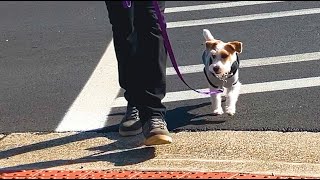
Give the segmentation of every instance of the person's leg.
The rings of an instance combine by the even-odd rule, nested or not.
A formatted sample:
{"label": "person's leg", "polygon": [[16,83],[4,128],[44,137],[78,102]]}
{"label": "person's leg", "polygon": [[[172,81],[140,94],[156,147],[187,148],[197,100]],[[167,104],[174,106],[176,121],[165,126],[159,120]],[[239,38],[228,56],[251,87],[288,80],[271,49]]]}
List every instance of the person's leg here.
{"label": "person's leg", "polygon": [[128,8],[126,9],[122,7],[121,1],[105,1],[107,8],[108,12],[109,20],[112,26],[113,37],[113,41],[116,55],[118,63],[118,67],[119,83],[121,88],[126,89],[127,85],[127,76],[128,60],[132,58],[132,50],[134,45],[129,38],[133,31],[133,8]]}
{"label": "person's leg", "polygon": [[[107,7],[109,19],[112,26],[113,38],[115,50],[116,55],[118,63],[118,69],[119,81],[120,87],[125,90],[125,96],[128,96],[127,85],[131,75],[130,69],[130,65],[135,50],[136,42],[134,38],[133,27],[133,8],[124,8],[121,1],[105,1]],[[128,101],[127,111],[119,126],[119,133],[123,136],[129,136],[138,134],[142,132],[142,125],[140,121],[138,109]]]}
{"label": "person's leg", "polygon": [[[151,1],[135,1],[134,8],[134,26],[137,37],[137,47],[132,68],[135,72],[128,83],[128,89],[134,96],[127,98],[136,105],[139,110],[141,120],[144,124],[143,128],[143,132],[146,138],[145,145],[172,143],[171,142],[172,140],[167,129],[167,125],[165,121],[166,108],[161,101],[165,97],[166,91],[166,68],[167,56],[163,41],[163,39],[157,17]],[[165,8],[165,1],[158,1],[160,7],[163,13]]]}

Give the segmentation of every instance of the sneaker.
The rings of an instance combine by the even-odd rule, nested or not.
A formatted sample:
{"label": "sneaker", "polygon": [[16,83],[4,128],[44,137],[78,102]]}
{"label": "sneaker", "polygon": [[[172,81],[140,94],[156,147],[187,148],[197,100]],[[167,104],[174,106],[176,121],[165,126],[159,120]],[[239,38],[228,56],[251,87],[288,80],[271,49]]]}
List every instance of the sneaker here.
{"label": "sneaker", "polygon": [[129,105],[128,104],[126,113],[125,115],[120,123],[119,130],[119,134],[122,136],[133,136],[141,133],[142,131],[142,124],[139,117],[139,112],[137,108]]}
{"label": "sneaker", "polygon": [[170,144],[172,141],[172,137],[171,139],[170,134],[167,128],[167,125],[165,121],[161,118],[151,118],[150,120],[146,121],[144,125],[143,126],[143,133],[145,137],[145,141],[144,144],[148,146],[149,145],[153,145]]}

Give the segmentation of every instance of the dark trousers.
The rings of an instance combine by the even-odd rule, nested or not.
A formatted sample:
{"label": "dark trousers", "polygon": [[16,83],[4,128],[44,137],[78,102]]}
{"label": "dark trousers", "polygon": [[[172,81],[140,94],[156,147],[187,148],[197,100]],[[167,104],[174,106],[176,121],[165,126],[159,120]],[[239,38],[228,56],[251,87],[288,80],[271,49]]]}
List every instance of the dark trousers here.
{"label": "dark trousers", "polygon": [[[166,92],[166,66],[167,56],[157,18],[151,1],[132,1],[132,7],[126,9],[121,5],[122,1],[106,1],[110,23],[111,23],[112,27],[115,51],[118,62],[118,70],[120,87],[124,89],[125,91],[124,95],[129,104],[137,107],[140,113],[140,117],[144,119],[152,117],[165,117],[166,108],[161,101],[164,97]],[[161,11],[164,12],[165,6],[165,1],[158,1]]]}

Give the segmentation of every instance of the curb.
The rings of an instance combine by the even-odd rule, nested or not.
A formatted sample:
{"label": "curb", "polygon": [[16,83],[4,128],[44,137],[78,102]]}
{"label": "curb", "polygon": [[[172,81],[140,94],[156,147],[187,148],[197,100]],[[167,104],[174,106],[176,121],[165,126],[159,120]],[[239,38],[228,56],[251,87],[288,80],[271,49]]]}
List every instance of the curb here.
{"label": "curb", "polygon": [[141,171],[119,170],[6,170],[4,171],[0,170],[0,179],[120,179],[118,178],[125,179],[182,179],[320,179],[315,177],[291,176],[282,176],[262,174],[258,174],[222,172],[197,172],[175,171]]}

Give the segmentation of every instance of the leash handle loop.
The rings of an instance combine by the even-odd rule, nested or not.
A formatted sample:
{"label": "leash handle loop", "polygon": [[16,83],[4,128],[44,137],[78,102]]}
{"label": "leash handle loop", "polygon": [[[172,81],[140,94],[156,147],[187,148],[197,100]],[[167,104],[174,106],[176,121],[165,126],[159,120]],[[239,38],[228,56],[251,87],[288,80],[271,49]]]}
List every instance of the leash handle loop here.
{"label": "leash handle loop", "polygon": [[122,4],[124,8],[130,8],[131,6],[131,1],[122,1]]}

